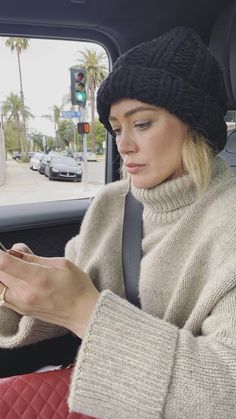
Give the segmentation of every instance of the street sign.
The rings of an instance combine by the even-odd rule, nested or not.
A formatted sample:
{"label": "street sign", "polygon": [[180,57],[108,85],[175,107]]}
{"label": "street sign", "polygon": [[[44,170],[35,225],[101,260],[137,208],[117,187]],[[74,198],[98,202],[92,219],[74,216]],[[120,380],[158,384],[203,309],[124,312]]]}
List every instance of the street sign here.
{"label": "street sign", "polygon": [[62,115],[61,113],[62,118],[79,118],[81,115],[81,113],[77,111],[62,111]]}

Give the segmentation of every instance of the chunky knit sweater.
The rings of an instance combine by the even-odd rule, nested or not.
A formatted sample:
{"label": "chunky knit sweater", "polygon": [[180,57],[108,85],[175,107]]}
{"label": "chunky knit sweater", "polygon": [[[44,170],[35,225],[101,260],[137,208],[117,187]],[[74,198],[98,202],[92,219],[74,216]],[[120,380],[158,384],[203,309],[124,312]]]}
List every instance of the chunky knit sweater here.
{"label": "chunky knit sweater", "polygon": [[[66,257],[76,263],[88,273],[101,293],[77,357],[70,388],[69,405],[71,410],[106,419],[146,418],[229,419],[236,417],[236,181],[230,170],[222,160],[216,158],[213,179],[207,191],[199,197],[189,176],[183,176],[147,190],[132,188],[133,195],[144,204],[143,220],[144,224],[144,236],[142,242],[143,255],[140,268],[139,291],[142,309],[132,306],[125,298],[121,256],[122,228],[125,198],[128,188],[127,181],[117,182],[106,186],[95,199],[87,212],[80,231],[66,246]],[[0,347],[17,346],[65,333],[62,329],[36,320],[20,316],[3,307],[0,311]]]}

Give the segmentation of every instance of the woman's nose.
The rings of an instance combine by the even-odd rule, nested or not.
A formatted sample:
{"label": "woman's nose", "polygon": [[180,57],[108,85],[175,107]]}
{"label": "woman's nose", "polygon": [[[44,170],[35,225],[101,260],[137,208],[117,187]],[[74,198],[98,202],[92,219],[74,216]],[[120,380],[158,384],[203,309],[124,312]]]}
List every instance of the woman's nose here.
{"label": "woman's nose", "polygon": [[129,132],[128,130],[122,130],[122,132],[120,136],[118,137],[117,142],[117,147],[120,154],[125,154],[129,153],[134,152],[136,148],[136,144],[133,137],[132,136]]}

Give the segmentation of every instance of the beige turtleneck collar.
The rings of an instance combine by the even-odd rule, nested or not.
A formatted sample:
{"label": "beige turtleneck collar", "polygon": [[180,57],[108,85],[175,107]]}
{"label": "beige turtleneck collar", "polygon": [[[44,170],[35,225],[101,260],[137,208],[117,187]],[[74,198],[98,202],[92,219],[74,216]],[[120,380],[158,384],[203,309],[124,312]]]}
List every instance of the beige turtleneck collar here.
{"label": "beige turtleneck collar", "polygon": [[[194,183],[190,175],[184,175],[184,176],[173,179],[149,189],[137,188],[131,185],[131,190],[136,199],[143,203],[144,209],[143,216],[144,220],[162,224],[171,223],[178,220],[187,208],[194,202],[195,202],[198,196]],[[232,176],[231,170],[223,159],[217,157],[214,161],[213,172],[213,178],[212,182],[215,182],[223,177],[228,176],[226,177]]]}

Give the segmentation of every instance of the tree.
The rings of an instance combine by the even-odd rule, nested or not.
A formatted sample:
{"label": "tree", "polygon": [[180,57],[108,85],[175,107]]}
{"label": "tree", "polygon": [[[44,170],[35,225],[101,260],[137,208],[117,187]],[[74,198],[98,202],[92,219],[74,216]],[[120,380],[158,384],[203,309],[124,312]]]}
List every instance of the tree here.
{"label": "tree", "polygon": [[[36,132],[32,132],[30,136],[33,143],[33,150],[37,151],[41,151],[54,149],[55,145],[55,142],[53,137],[45,135],[43,133],[34,131]],[[45,140],[45,144],[44,142]]]}
{"label": "tree", "polygon": [[62,107],[63,109],[63,103],[61,106],[53,105],[52,110],[52,114],[43,115],[44,118],[46,118],[52,122],[53,122],[54,126],[56,143],[56,147],[58,148],[59,144],[59,139],[58,132],[61,115]]}
{"label": "tree", "polygon": [[6,123],[10,123],[12,128],[14,128],[17,132],[18,139],[20,147],[22,152],[26,152],[27,150],[26,140],[24,134],[23,122],[34,116],[30,112],[29,108],[27,106],[23,106],[21,98],[17,95],[11,93],[2,104],[2,113]]}
{"label": "tree", "polygon": [[[106,131],[102,123],[99,122],[101,121],[96,120],[95,123],[95,128],[96,146],[96,152],[97,152],[99,148],[99,151],[103,150],[103,141],[105,141],[106,137]],[[91,148],[92,144],[91,139],[91,134],[92,133],[88,134],[88,148]]]}
{"label": "tree", "polygon": [[4,135],[6,151],[9,152],[17,151],[21,149],[20,147],[20,143],[19,132],[11,121],[7,121],[4,125]]}
{"label": "tree", "polygon": [[63,120],[59,122],[58,135],[60,139],[60,143],[63,144],[64,148],[66,145],[67,147],[73,144],[77,143],[78,133],[77,135],[76,127],[73,122],[72,120]]}
{"label": "tree", "polygon": [[[21,64],[20,57],[22,50],[27,50],[29,47],[29,40],[26,38],[11,37],[6,40],[6,46],[10,48],[12,52],[16,50],[18,65],[19,76],[20,82],[20,94],[23,110],[24,108],[24,99],[23,86],[22,77]],[[26,121],[24,117],[24,113],[22,113],[23,119],[23,131],[25,139],[25,143],[26,145],[27,132],[27,128]]]}
{"label": "tree", "polygon": [[33,132],[30,134],[30,138],[33,144],[33,150],[36,151],[42,151],[44,149],[43,144],[43,139],[44,137],[42,133],[40,132]]}
{"label": "tree", "polygon": [[106,76],[107,72],[104,62],[106,58],[106,53],[99,53],[93,49],[91,50],[87,49],[84,51],[79,52],[78,67],[82,67],[86,70],[87,82],[87,87],[88,97],[90,101],[91,105],[91,147],[93,152],[97,151],[96,150],[95,127],[95,93],[99,86]]}

